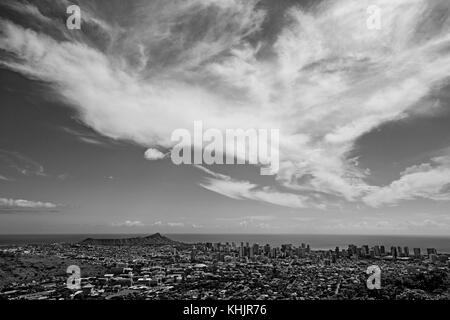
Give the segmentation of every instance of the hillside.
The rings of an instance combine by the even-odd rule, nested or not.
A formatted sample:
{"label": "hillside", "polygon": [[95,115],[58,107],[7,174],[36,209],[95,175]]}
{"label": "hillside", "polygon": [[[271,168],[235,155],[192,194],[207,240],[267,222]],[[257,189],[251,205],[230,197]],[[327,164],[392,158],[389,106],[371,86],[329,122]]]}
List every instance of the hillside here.
{"label": "hillside", "polygon": [[122,245],[126,246],[141,245],[158,245],[156,246],[165,245],[185,245],[184,243],[178,242],[161,235],[160,233],[156,233],[145,237],[138,237],[118,239],[100,239],[88,238],[82,241],[81,244],[94,245]]}

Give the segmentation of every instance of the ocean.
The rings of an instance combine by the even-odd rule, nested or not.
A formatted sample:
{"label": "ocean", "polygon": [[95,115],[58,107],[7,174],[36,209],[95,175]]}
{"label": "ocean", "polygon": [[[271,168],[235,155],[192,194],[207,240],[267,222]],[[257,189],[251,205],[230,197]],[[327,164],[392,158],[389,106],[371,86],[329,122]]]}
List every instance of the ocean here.
{"label": "ocean", "polygon": [[[257,243],[263,245],[267,243],[273,246],[279,246],[282,244],[292,244],[296,247],[302,243],[309,244],[312,249],[319,249],[324,250],[333,249],[337,246],[341,248],[347,248],[350,243],[358,246],[367,245],[371,246],[378,245],[383,245],[389,250],[390,246],[408,246],[411,252],[413,248],[420,248],[426,252],[426,248],[436,248],[439,253],[450,253],[450,236],[405,236],[383,235],[317,235],[295,234],[185,234],[163,234],[171,239],[188,243],[209,242],[235,242],[238,244],[241,242]],[[52,243],[57,242],[75,243],[83,240],[87,238],[124,238],[149,235],[147,234],[43,234],[38,235],[0,235],[0,245]]]}

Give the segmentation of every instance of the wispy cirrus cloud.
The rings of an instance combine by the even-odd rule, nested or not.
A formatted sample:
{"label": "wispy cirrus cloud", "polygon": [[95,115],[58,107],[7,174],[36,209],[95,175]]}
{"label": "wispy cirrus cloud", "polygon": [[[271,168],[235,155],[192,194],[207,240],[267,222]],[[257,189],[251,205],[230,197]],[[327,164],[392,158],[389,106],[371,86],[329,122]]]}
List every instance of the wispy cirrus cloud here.
{"label": "wispy cirrus cloud", "polygon": [[279,192],[275,189],[270,187],[262,187],[247,181],[237,180],[225,175],[214,172],[202,166],[194,166],[213,177],[206,177],[205,182],[199,183],[200,186],[206,189],[223,195],[233,199],[241,200],[245,199],[265,202],[273,204],[295,208],[304,208],[310,206],[323,208],[322,206],[312,203],[308,203],[309,199],[308,197],[296,194],[283,192]]}
{"label": "wispy cirrus cloud", "polygon": [[377,188],[370,194],[363,198],[363,201],[372,206],[378,207],[384,204],[394,205],[403,200],[419,199],[419,198],[439,201],[450,200],[450,156],[442,156],[433,158],[430,163],[426,163],[412,166],[404,170],[401,174],[400,179],[394,181],[390,184],[386,186]]}
{"label": "wispy cirrus cloud", "polygon": [[247,181],[241,181],[233,179],[229,179],[223,180],[211,178],[206,178],[206,182],[200,184],[203,188],[226,196],[233,199],[242,200],[246,199],[249,200],[253,200],[265,202],[272,204],[296,208],[303,208],[308,207],[307,204],[308,197],[291,193],[279,192],[272,188],[267,186],[265,187],[260,187],[259,185],[251,183]]}
{"label": "wispy cirrus cloud", "polygon": [[0,180],[6,181],[10,181],[10,179],[2,175],[0,175]]}
{"label": "wispy cirrus cloud", "polygon": [[274,227],[268,223],[276,219],[276,217],[271,215],[254,215],[252,216],[247,216],[235,218],[219,218],[215,219],[218,221],[225,222],[234,222],[236,226],[242,228],[265,229],[270,229]]}
{"label": "wispy cirrus cloud", "polygon": [[[195,120],[202,119],[206,126],[223,130],[230,128],[282,128],[280,139],[280,169],[276,177],[277,186],[265,186],[224,176],[207,178],[202,187],[235,199],[250,199],[294,208],[323,207],[326,199],[319,195],[324,194],[351,202],[361,201],[371,206],[415,198],[420,194],[439,200],[441,189],[450,178],[429,173],[420,173],[431,181],[426,192],[413,191],[414,196],[403,196],[407,192],[396,185],[412,182],[419,174],[407,174],[390,187],[398,194],[396,200],[388,200],[388,190],[368,184],[369,171],[359,165],[351,155],[359,138],[384,124],[414,117],[419,113],[432,114],[436,109],[425,109],[421,103],[433,90],[448,82],[450,67],[450,26],[448,1],[404,0],[343,0],[322,3],[308,9],[294,5],[286,11],[280,31],[270,40],[260,34],[270,10],[256,1],[211,1],[189,0],[140,2],[128,12],[133,17],[128,24],[108,24],[91,34],[88,30],[72,35],[60,27],[65,39],[56,38],[44,28],[27,29],[7,19],[1,19],[0,48],[14,55],[17,59],[2,59],[2,65],[31,77],[50,82],[63,98],[77,109],[83,122],[103,135],[116,139],[131,140],[147,148],[159,146],[169,149],[174,145],[169,136],[175,128],[190,128]],[[367,9],[368,5],[378,5],[382,11],[382,30],[366,29]],[[84,10],[92,19],[99,10],[94,2]],[[444,13],[439,21],[433,18],[437,11]]]}
{"label": "wispy cirrus cloud", "polygon": [[15,2],[6,2],[2,4],[5,7],[12,10],[22,14],[26,16],[32,16],[37,19],[41,22],[48,23],[52,22],[52,19],[48,17],[43,14],[42,13],[38,7],[33,4],[25,2],[13,1]]}
{"label": "wispy cirrus cloud", "polygon": [[[152,223],[151,226],[156,226],[159,228],[163,227],[164,228],[181,228],[186,226],[186,223],[182,222],[167,222],[159,221],[159,220]],[[203,226],[199,225],[193,224],[189,226],[193,228],[200,228]]]}
{"label": "wispy cirrus cloud", "polygon": [[18,152],[5,150],[0,149],[0,166],[5,169],[11,170],[12,172],[27,176],[47,176],[42,165],[30,158]]}
{"label": "wispy cirrus cloud", "polygon": [[104,137],[91,131],[89,132],[88,130],[84,129],[77,129],[66,127],[61,127],[61,130],[75,137],[80,141],[85,143],[99,146],[103,146],[105,147],[112,143],[118,143],[110,139]]}

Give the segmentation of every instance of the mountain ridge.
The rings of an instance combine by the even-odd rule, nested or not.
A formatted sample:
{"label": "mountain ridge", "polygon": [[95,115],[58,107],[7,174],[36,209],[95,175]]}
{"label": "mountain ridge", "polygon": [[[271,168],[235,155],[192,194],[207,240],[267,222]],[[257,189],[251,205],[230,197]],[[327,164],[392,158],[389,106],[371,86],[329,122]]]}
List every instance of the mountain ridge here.
{"label": "mountain ridge", "polygon": [[164,236],[159,233],[156,233],[151,235],[143,237],[137,237],[114,239],[115,238],[109,239],[103,239],[87,238],[80,242],[81,244],[92,245],[187,245],[184,243],[176,241]]}

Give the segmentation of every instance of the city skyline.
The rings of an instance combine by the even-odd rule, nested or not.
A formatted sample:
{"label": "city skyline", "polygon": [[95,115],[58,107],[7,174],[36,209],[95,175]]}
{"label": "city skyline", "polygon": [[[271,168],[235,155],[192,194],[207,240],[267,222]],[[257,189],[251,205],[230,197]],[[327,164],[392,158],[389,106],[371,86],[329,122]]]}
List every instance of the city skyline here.
{"label": "city skyline", "polygon": [[[266,0],[190,1],[76,1],[81,10],[81,30],[69,30],[66,25],[68,1],[6,1],[0,7],[0,234],[117,234],[182,233],[225,234],[329,234],[422,235],[450,235],[450,2],[446,1],[406,0],[270,1]],[[175,165],[170,159],[172,131],[182,128],[192,129],[195,121],[202,121],[205,129],[280,129],[280,168],[276,174],[262,177],[259,165]],[[380,7],[381,28],[368,28],[368,6]]]}
{"label": "city skyline", "polygon": [[[48,243],[28,243],[3,245],[0,249],[2,268],[6,271],[0,282],[0,298],[8,300],[167,300],[207,300],[211,302],[221,300],[329,300],[448,300],[448,255],[428,246],[422,253],[420,247],[396,246],[386,247],[380,243],[375,246],[350,244],[344,248],[337,246],[329,250],[318,249],[306,242],[295,245],[289,242],[279,245],[261,245],[249,242],[179,242],[157,233],[146,237],[132,238],[88,238],[81,241],[63,241]],[[34,271],[31,278],[27,272],[31,262]]]}

